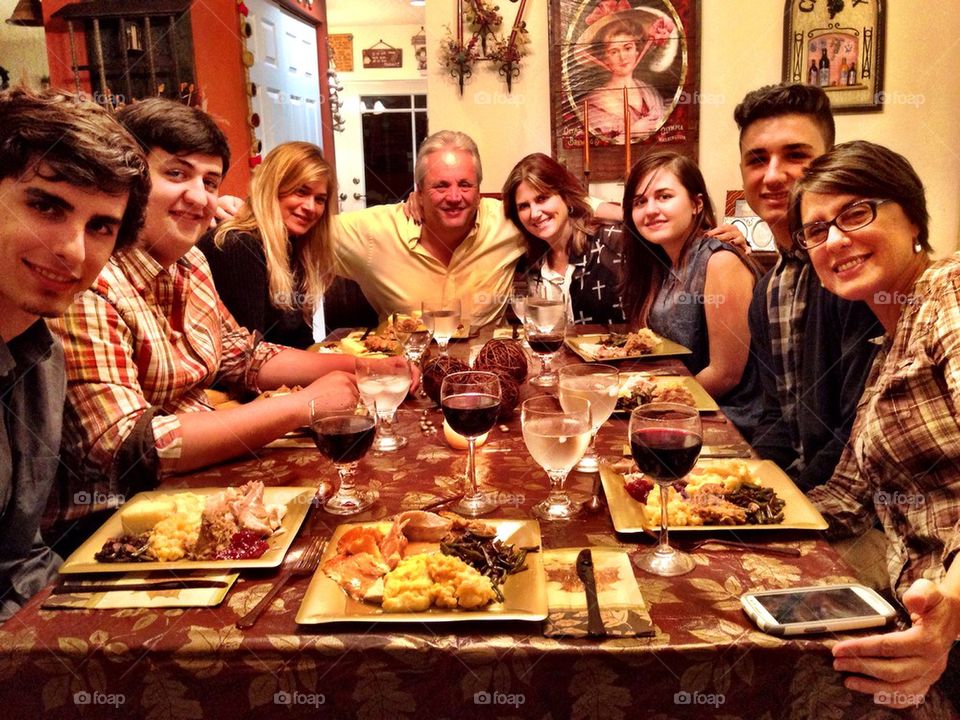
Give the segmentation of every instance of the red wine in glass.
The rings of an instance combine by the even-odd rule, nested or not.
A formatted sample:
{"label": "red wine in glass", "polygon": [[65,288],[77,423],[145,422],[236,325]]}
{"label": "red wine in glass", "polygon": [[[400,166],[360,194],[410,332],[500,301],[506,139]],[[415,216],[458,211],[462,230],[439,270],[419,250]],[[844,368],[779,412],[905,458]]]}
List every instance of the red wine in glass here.
{"label": "red wine in glass", "polygon": [[489,431],[496,422],[500,407],[500,398],[491,395],[476,393],[468,393],[449,396],[443,399],[442,404],[443,415],[449,426],[457,433],[465,437],[477,437]]}
{"label": "red wine in glass", "polygon": [[316,420],[311,428],[314,441],[319,450],[335,464],[346,464],[358,461],[369,451],[375,436],[375,420],[371,417],[348,415],[336,415]]}
{"label": "red wine in glass", "polygon": [[531,349],[536,353],[546,355],[555,353],[562,347],[565,337],[561,334],[530,334],[527,339]]}
{"label": "red wine in glass", "polygon": [[646,428],[634,429],[630,439],[631,452],[640,470],[656,479],[658,483],[671,483],[686,476],[695,465],[702,448],[702,435],[686,430],[671,428]]}

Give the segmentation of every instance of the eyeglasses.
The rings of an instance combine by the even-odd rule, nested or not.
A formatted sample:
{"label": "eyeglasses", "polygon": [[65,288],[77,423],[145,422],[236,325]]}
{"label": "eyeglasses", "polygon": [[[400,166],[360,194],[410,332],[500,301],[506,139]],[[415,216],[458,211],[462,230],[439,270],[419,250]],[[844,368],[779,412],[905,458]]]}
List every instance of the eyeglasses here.
{"label": "eyeglasses", "polygon": [[830,227],[835,225],[838,229],[845,232],[854,231],[865,227],[874,221],[877,215],[877,207],[891,200],[885,199],[866,199],[854,203],[846,207],[830,221],[818,221],[806,224],[792,234],[793,240],[804,249],[809,250],[824,243],[828,238]]}

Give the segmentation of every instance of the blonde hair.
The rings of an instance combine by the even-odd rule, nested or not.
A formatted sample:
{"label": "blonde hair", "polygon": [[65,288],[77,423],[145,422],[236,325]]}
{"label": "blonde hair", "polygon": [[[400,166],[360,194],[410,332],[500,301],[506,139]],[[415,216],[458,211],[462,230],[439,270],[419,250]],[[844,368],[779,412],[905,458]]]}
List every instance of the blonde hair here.
{"label": "blonde hair", "polygon": [[[221,224],[214,235],[214,244],[220,249],[231,231],[259,233],[265,253],[271,303],[278,308],[289,309],[303,308],[305,315],[312,310],[328,285],[329,275],[325,270],[330,265],[331,255],[330,240],[337,199],[337,186],[335,174],[318,146],[307,142],[290,142],[279,145],[269,152],[255,173],[250,188],[250,196],[235,217]],[[326,178],[328,201],[323,214],[309,231],[295,241],[291,240],[281,218],[278,199],[296,191],[299,187],[316,182]],[[292,268],[293,264],[300,273],[299,283]],[[291,264],[291,249],[295,256]]]}

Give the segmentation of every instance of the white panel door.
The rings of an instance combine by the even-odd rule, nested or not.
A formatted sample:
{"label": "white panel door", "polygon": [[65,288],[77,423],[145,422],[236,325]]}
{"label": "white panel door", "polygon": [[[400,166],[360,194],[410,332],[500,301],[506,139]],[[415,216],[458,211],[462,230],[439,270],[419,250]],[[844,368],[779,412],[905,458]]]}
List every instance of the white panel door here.
{"label": "white panel door", "polygon": [[318,72],[317,39],[315,28],[267,0],[248,0],[246,4],[250,12],[248,18],[253,33],[251,38],[255,61],[250,70],[250,79],[257,87],[257,94],[252,100],[253,110],[260,115],[261,124],[256,133],[263,143],[263,155],[280,143],[295,140],[306,140],[322,147],[320,112],[320,84]]}

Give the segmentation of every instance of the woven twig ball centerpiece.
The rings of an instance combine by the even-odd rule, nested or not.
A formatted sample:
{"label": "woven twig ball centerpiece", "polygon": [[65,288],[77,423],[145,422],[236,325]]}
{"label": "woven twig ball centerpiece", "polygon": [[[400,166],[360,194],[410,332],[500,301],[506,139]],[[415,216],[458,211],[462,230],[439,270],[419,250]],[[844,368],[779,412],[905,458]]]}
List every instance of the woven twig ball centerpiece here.
{"label": "woven twig ball centerpiece", "polygon": [[520,393],[520,385],[502,368],[488,368],[487,371],[495,373],[498,377],[500,381],[501,395],[501,403],[498,418],[501,422],[509,420],[518,404]]}
{"label": "woven twig ball centerpiece", "polygon": [[517,383],[521,383],[525,380],[528,370],[527,356],[520,342],[516,340],[506,339],[494,339],[487,342],[478,353],[474,364],[476,369],[492,371],[501,370]]}
{"label": "woven twig ball centerpiece", "polygon": [[440,406],[441,394],[441,387],[444,377],[451,373],[466,371],[470,369],[464,362],[447,356],[440,356],[427,363],[422,374],[423,390],[433,402]]}

